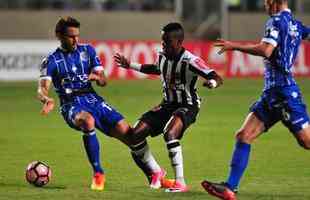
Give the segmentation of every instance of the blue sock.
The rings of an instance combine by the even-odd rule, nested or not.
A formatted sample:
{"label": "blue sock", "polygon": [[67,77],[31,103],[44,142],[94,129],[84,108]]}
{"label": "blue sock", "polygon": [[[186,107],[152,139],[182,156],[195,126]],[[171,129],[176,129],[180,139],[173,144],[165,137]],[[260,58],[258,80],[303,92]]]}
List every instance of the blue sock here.
{"label": "blue sock", "polygon": [[88,158],[89,161],[95,173],[99,172],[100,173],[104,173],[104,171],[101,166],[100,162],[99,143],[94,130],[92,131],[90,131],[87,135],[85,134],[83,135],[83,139],[84,145]]}
{"label": "blue sock", "polygon": [[232,190],[238,189],[237,188],[244,172],[247,167],[250,153],[251,147],[251,145],[249,144],[238,141],[237,141],[231,162],[231,169],[229,177],[226,182],[227,186]]}

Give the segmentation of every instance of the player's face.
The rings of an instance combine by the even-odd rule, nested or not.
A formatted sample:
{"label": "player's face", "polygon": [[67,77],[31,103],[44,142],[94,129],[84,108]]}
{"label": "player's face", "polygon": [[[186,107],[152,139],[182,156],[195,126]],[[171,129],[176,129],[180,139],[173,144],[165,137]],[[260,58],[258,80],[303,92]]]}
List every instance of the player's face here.
{"label": "player's face", "polygon": [[79,36],[80,32],[79,33],[79,28],[73,27],[68,27],[66,33],[66,34],[61,35],[60,39],[62,47],[67,50],[72,51],[75,49],[79,40]]}
{"label": "player's face", "polygon": [[164,54],[166,54],[167,57],[172,58],[173,58],[178,55],[179,50],[182,46],[182,43],[178,38],[174,37],[174,33],[172,32],[168,32],[170,33],[164,33],[162,36],[162,46]]}

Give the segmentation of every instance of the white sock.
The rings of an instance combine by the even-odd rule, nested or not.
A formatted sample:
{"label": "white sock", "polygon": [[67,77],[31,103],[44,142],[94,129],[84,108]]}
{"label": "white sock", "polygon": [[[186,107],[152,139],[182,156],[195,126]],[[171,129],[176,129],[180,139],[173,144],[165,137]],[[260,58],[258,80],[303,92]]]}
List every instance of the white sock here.
{"label": "white sock", "polygon": [[[159,172],[161,169],[159,165],[156,161],[150,150],[148,145],[146,141],[143,141],[143,142],[134,146],[134,147],[138,147],[138,150],[132,152],[140,158],[141,158],[141,161],[147,165],[152,171],[153,172]],[[139,148],[139,145],[140,147],[142,148]]]}
{"label": "white sock", "polygon": [[182,150],[179,140],[173,140],[168,142],[167,141],[167,146],[169,154],[170,161],[175,173],[175,179],[185,185],[184,173],[183,166],[183,161]]}

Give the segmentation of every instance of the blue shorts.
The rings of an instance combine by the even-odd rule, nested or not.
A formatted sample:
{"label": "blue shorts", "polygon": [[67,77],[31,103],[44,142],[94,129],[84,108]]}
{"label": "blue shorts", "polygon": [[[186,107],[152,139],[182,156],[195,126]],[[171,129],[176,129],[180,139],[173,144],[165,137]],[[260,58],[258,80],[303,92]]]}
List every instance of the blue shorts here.
{"label": "blue shorts", "polygon": [[95,94],[88,94],[83,96],[75,97],[72,102],[65,104],[61,106],[61,113],[67,124],[72,128],[80,131],[80,128],[75,125],[74,122],[75,116],[79,113],[83,111],[87,112],[91,114],[95,120],[95,127],[107,135],[109,135],[111,129],[115,127],[118,122],[124,118],[122,115],[104,101],[103,98]]}
{"label": "blue shorts", "polygon": [[301,93],[297,85],[293,86],[290,86],[274,88],[264,91],[260,99],[251,106],[250,111],[254,113],[265,125],[266,131],[270,128],[276,123],[281,120],[284,125],[293,133],[296,134],[301,130],[309,125],[309,117],[306,106],[303,101]]}

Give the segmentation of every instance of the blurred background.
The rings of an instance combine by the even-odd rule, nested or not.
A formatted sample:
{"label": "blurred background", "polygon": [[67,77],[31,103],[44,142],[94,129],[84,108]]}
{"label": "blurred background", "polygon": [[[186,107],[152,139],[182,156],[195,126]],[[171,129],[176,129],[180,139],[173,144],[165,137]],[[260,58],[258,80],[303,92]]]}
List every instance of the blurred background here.
{"label": "blurred background", "polygon": [[[237,54],[220,56],[217,55],[210,42],[220,37],[233,40],[248,41],[257,41],[262,37],[264,23],[268,17],[264,11],[264,0],[127,0],[1,0],[0,5],[0,23],[2,27],[0,31],[0,74],[0,80],[22,79],[33,80],[38,76],[38,67],[43,57],[58,46],[54,33],[54,28],[57,21],[60,17],[70,15],[81,21],[81,39],[94,44],[111,78],[145,78],[145,76],[134,73],[134,76],[128,75],[124,71],[116,69],[112,57],[115,51],[126,51],[128,56],[135,60],[153,62],[156,57],[156,52],[160,46],[160,27],[172,21],[179,21],[184,25],[186,32],[186,47],[203,58],[228,77],[235,76],[256,76],[262,73],[262,60],[245,55]],[[310,22],[310,0],[289,0],[292,11],[305,23]],[[307,55],[308,51],[308,45],[302,47],[297,69],[303,75],[309,76]]]}
{"label": "blurred background", "polygon": [[[225,180],[234,143],[234,131],[238,130],[250,105],[259,97],[263,86],[262,76],[264,68],[262,58],[234,52],[217,55],[218,49],[213,46],[213,41],[218,37],[245,42],[259,41],[263,35],[265,21],[269,17],[264,11],[263,0],[29,0],[0,0],[0,128],[0,200],[32,200],[36,199],[53,200],[98,200],[133,199],[137,200],[180,199],[211,199],[200,186],[201,180],[205,178],[216,181]],[[184,151],[185,173],[191,190],[188,194],[173,196],[161,191],[152,191],[148,189],[146,180],[130,158],[128,149],[117,141],[107,137],[98,132],[102,149],[102,162],[108,173],[106,189],[103,193],[95,193],[89,190],[89,186],[91,174],[82,145],[81,135],[67,126],[56,108],[48,117],[43,117],[39,114],[42,104],[36,100],[37,80],[39,76],[39,67],[42,59],[59,46],[54,34],[55,25],[59,18],[68,15],[75,17],[81,22],[81,40],[92,44],[100,57],[110,82],[106,88],[95,88],[109,103],[125,116],[130,124],[134,124],[140,115],[161,101],[161,83],[157,80],[145,80],[148,76],[132,71],[118,68],[113,61],[113,55],[119,51],[134,62],[153,63],[160,48],[160,30],[166,24],[173,21],[182,22],[186,31],[185,47],[196,55],[201,57],[213,68],[225,78],[224,86],[214,90],[208,90],[199,84],[199,94],[203,101],[197,122],[188,130],[182,143]],[[309,200],[310,166],[309,153],[297,147],[296,141],[283,126],[277,125],[267,134],[257,141],[249,169],[240,189],[240,199],[255,200],[285,199]],[[301,46],[293,71],[303,92],[306,104],[310,106],[310,43],[305,41]],[[29,186],[24,179],[24,169],[31,160],[44,161],[51,166],[53,173],[52,180],[46,188],[40,189]],[[162,137],[148,140],[152,150],[171,179],[173,174]],[[307,25],[310,26],[310,0],[289,0],[293,13]],[[57,102],[55,93],[51,91],[50,94]]]}
{"label": "blurred background", "polygon": [[[11,39],[11,38],[22,39],[53,39],[53,26],[58,17],[64,15],[73,15],[80,19],[85,28],[82,36],[87,39],[158,39],[158,28],[164,23],[177,20],[183,23],[188,33],[188,38],[193,39],[214,39],[220,36],[231,39],[251,40],[256,39],[261,35],[261,29],[266,17],[264,13],[264,0],[125,0],[16,0],[0,0],[0,21],[4,28],[0,32],[0,38]],[[305,21],[309,21],[310,1],[306,0],[289,0],[290,6],[295,14]]]}

